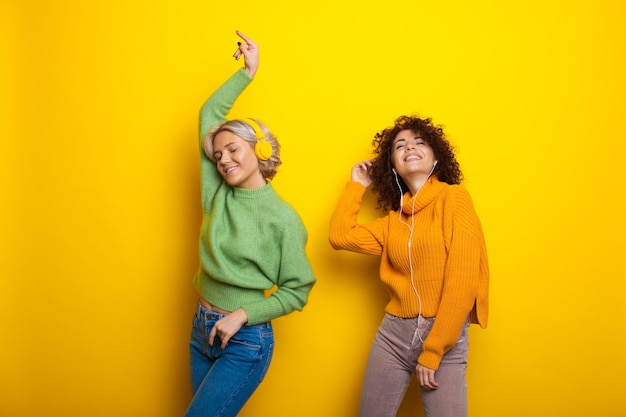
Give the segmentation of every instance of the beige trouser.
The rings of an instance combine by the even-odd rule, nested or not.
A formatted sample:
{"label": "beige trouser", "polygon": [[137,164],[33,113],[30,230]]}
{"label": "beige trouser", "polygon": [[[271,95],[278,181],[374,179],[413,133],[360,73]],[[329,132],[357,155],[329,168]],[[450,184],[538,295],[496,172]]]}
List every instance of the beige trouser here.
{"label": "beige trouser", "polygon": [[[410,381],[411,375],[416,373],[416,361],[422,349],[422,345],[435,319],[419,317],[419,329],[417,317],[406,319],[386,314],[378,330],[369,355],[360,400],[360,417],[394,417],[402,401]],[[467,394],[466,373],[468,349],[468,325],[465,325],[455,346],[445,354],[435,375],[435,379],[439,386],[435,391],[421,387],[422,401],[426,417],[467,417]]]}

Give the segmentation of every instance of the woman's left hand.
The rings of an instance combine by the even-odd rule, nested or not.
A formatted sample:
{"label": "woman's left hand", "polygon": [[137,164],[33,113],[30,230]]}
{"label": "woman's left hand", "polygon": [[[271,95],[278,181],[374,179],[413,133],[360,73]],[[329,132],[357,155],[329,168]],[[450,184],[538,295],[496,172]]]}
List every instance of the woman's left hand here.
{"label": "woman's left hand", "polygon": [[221,341],[221,350],[225,349],[229,340],[230,340],[248,320],[248,316],[243,308],[240,308],[218,320],[210,331],[208,342],[210,346],[212,346],[216,335]]}
{"label": "woman's left hand", "polygon": [[435,380],[435,372],[436,371],[419,364],[416,367],[416,371],[419,383],[423,387],[434,390],[438,388],[438,384]]}
{"label": "woman's left hand", "polygon": [[244,69],[252,79],[257,71],[259,64],[259,48],[257,44],[251,39],[239,31],[236,31],[237,35],[242,38],[245,43],[240,43],[238,48],[233,56],[237,61],[243,53],[244,56]]}

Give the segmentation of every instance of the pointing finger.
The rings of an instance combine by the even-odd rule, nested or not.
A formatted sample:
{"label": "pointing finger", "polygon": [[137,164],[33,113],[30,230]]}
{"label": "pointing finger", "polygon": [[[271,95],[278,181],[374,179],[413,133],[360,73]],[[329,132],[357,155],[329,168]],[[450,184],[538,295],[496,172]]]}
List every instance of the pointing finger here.
{"label": "pointing finger", "polygon": [[241,32],[237,30],[236,33],[236,34],[244,40],[247,44],[252,45],[256,45],[253,41]]}

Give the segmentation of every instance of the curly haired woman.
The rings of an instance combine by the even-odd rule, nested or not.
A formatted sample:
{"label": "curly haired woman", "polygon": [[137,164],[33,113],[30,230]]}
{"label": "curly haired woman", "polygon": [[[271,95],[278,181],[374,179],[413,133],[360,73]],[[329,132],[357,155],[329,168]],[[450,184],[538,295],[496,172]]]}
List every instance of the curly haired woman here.
{"label": "curly haired woman", "polygon": [[[459,417],[468,415],[466,373],[468,350],[468,327],[471,322],[486,328],[488,311],[488,267],[486,249],[481,225],[468,192],[461,186],[462,174],[452,148],[441,127],[433,125],[432,120],[411,116],[400,116],[393,125],[376,134],[374,142],[376,158],[358,163],[352,168],[351,177],[331,219],[329,239],[332,247],[381,257],[379,277],[389,290],[390,298],[370,352],[361,394],[360,417],[395,416],[404,396],[412,374],[416,374],[420,387],[426,417]],[[378,205],[384,212],[383,216],[367,224],[359,224],[357,218],[363,195],[370,184],[378,199]]]}

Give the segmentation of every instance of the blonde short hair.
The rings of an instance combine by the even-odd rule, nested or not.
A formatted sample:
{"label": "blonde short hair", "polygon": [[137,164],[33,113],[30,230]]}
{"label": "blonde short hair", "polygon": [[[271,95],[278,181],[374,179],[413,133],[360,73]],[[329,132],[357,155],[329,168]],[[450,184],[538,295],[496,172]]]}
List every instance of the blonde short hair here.
{"label": "blonde short hair", "polygon": [[[250,144],[254,150],[257,140],[254,128],[244,120],[234,119],[217,125],[208,132],[203,141],[203,148],[205,153],[208,158],[215,162],[216,161],[213,149],[213,142],[216,135],[223,131],[228,131],[234,134]],[[262,123],[255,119],[251,119],[257,123],[265,135],[265,140],[272,146],[272,156],[267,160],[259,160],[259,168],[264,178],[271,179],[276,175],[278,166],[282,163],[280,156],[280,146],[275,135]]]}

